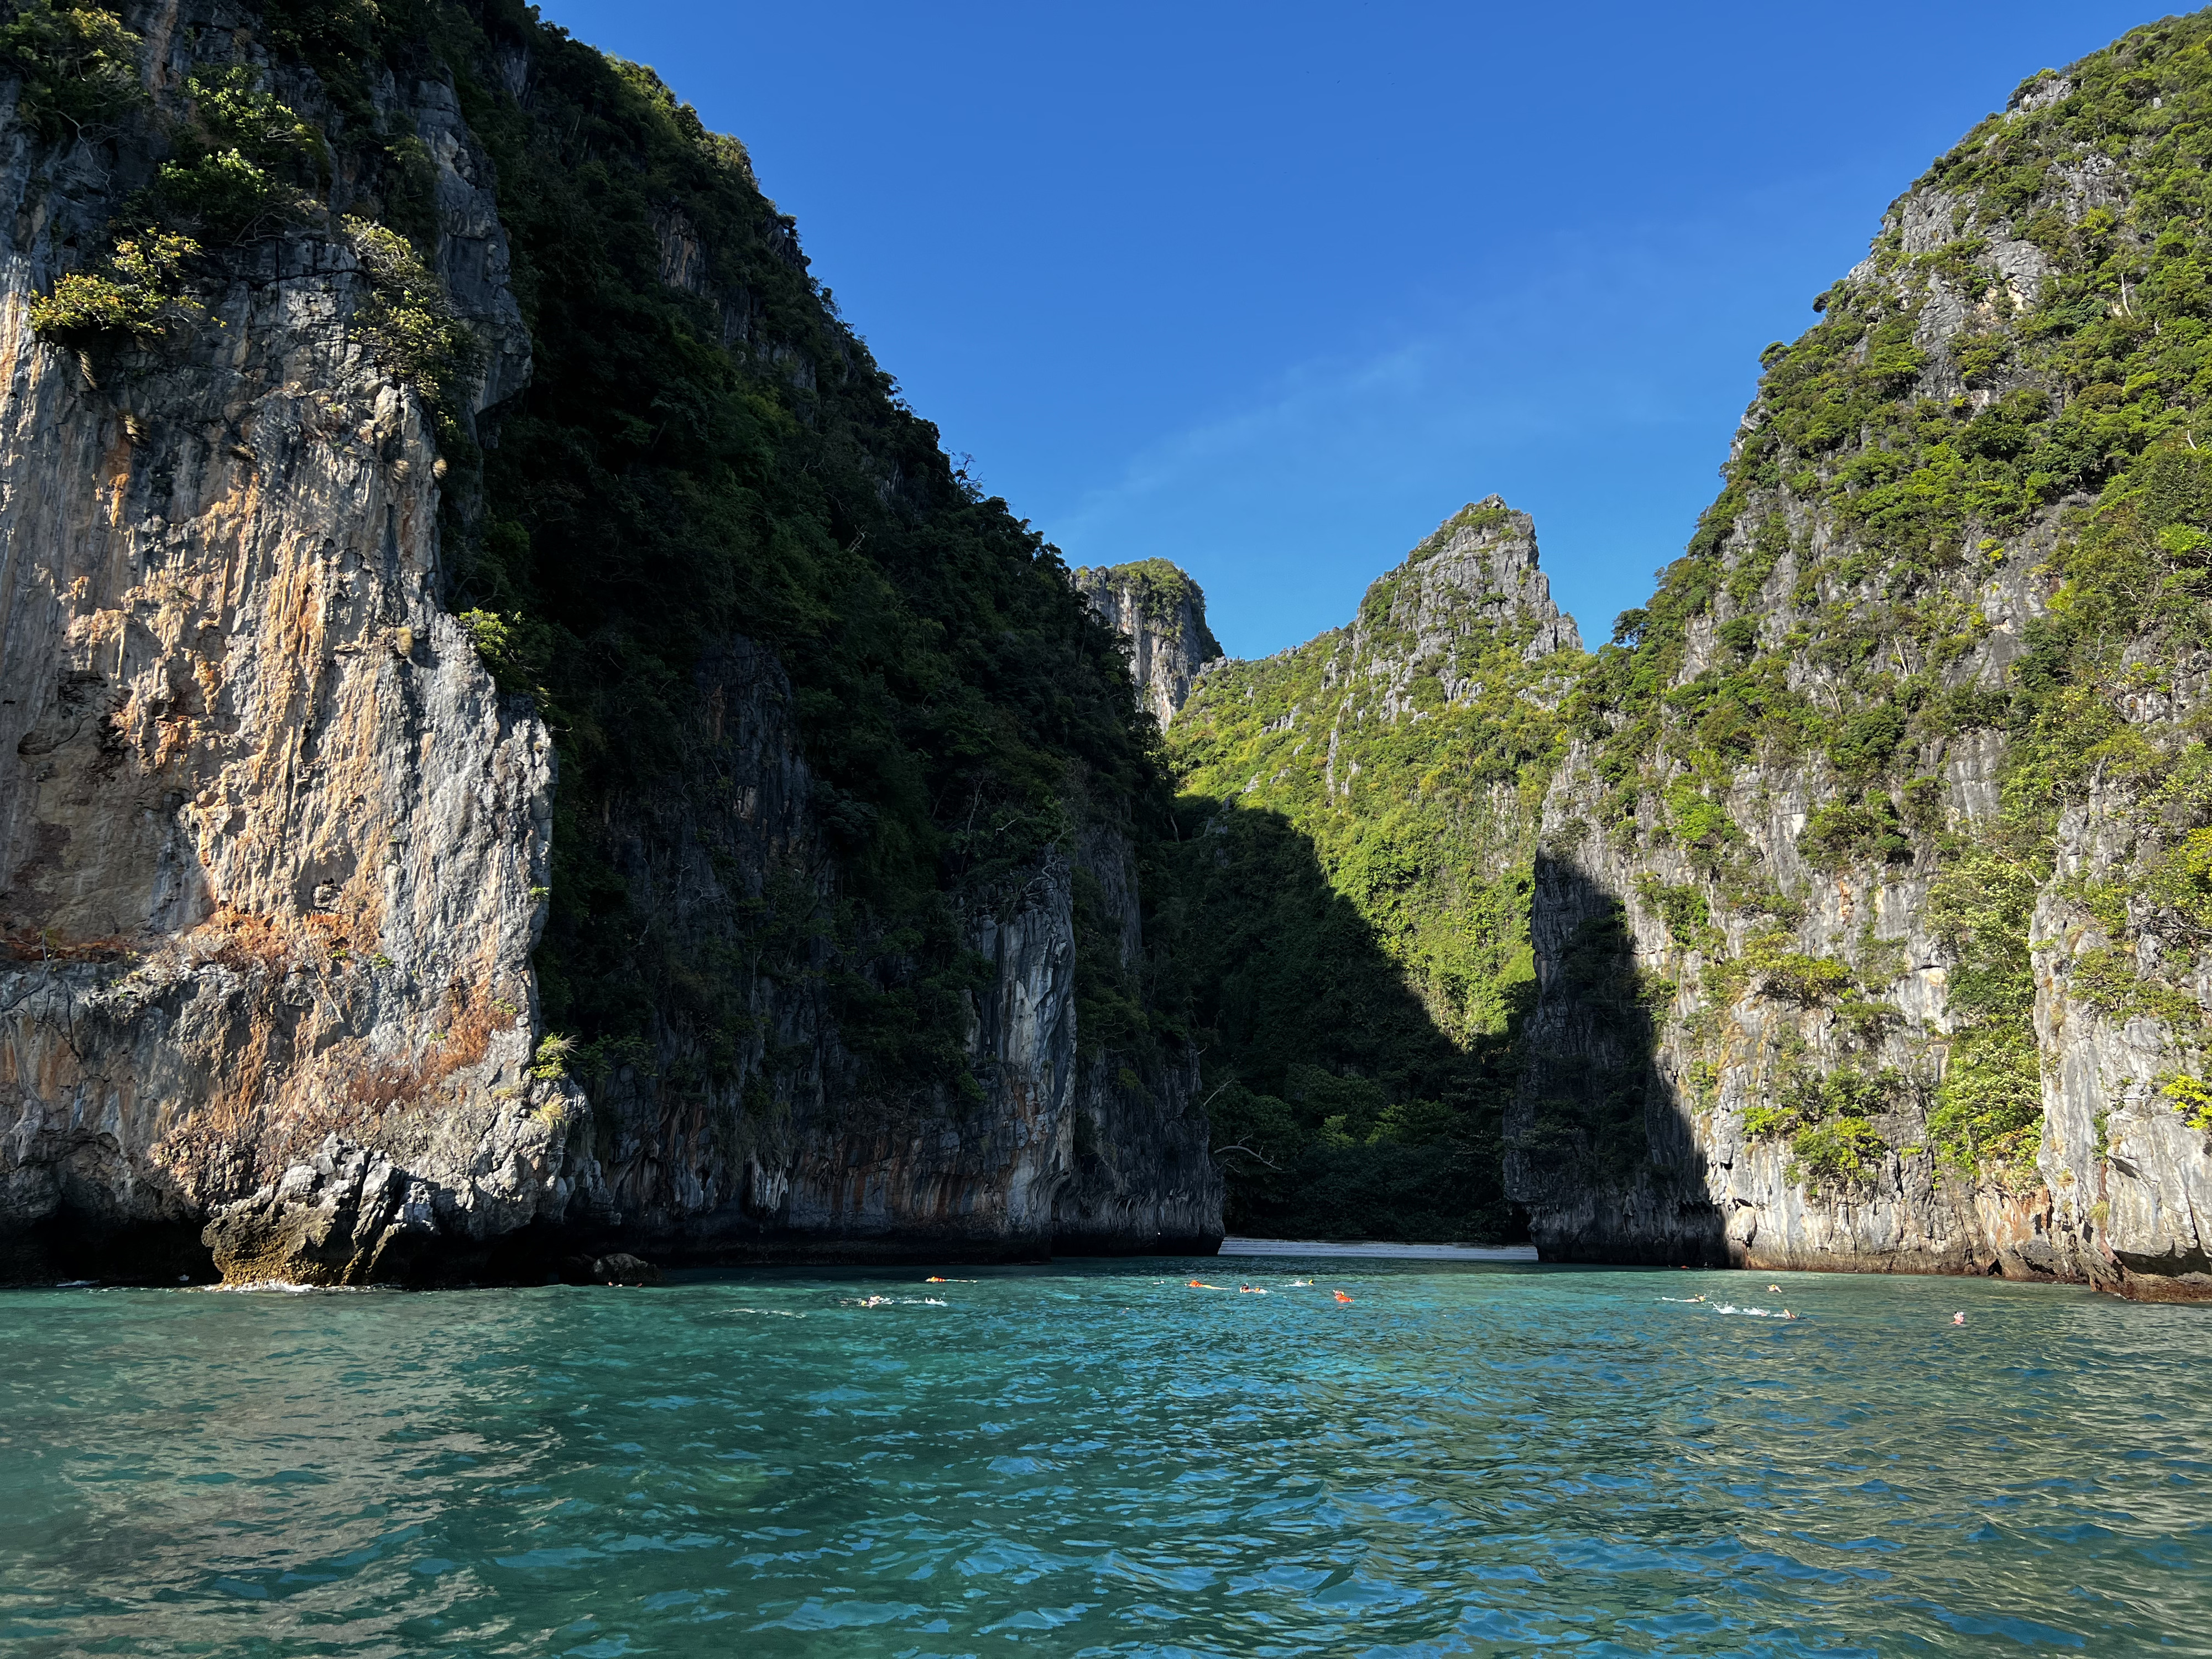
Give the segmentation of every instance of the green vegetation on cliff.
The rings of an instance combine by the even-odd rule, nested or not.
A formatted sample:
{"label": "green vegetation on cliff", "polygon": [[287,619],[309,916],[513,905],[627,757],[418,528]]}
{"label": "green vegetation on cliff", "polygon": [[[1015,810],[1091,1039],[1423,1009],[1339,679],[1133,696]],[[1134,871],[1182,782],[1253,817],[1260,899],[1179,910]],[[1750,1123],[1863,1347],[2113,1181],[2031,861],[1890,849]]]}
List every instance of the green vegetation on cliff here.
{"label": "green vegetation on cliff", "polygon": [[[2066,73],[2036,76],[1899,202],[1866,263],[1818,297],[1814,327],[1765,351],[1759,392],[1687,550],[1586,665],[1521,663],[1510,632],[1474,636],[1478,662],[1409,648],[1398,598],[1443,542],[1499,508],[1469,509],[1375,587],[1351,629],[1211,676],[1170,735],[1179,776],[1214,814],[1187,857],[1209,1071],[1234,1139],[1303,1168],[1354,1144],[1392,1144],[1382,1106],[1435,1098],[1451,1109],[1421,1120],[1467,1137],[1516,1081],[1514,1038],[1528,994],[1527,919],[1537,808],[1565,754],[1577,757],[1559,845],[1599,853],[1667,951],[1632,960],[1618,902],[1561,946],[1560,1000],[1678,1056],[1663,1091],[1691,1114],[1714,1110],[1723,1072],[1750,1068],[1745,1134],[1787,1144],[1792,1179],[1821,1189],[1863,1185],[1902,1152],[1884,1127],[1904,1123],[1955,1172],[2008,1184],[2033,1180],[2047,1085],[2035,1025],[2039,963],[2089,1013],[2162,1025],[2183,1086],[2203,1068],[2203,963],[2212,942],[2212,767],[2190,681],[2212,636],[2212,16],[2142,28]],[[1639,1180],[1652,1086],[1625,1075],[1536,1105],[1525,1139],[1587,1186]],[[1885,885],[1906,895],[1936,951],[1948,1030],[1917,1026],[1896,1001],[1908,966],[1895,915],[1840,925],[1823,906],[1866,904]],[[1421,1035],[1392,1048],[1456,1057],[1418,1079],[1358,1055],[1394,993],[1419,1010]],[[1248,1221],[1322,1212],[1299,1180],[1246,1163],[1233,1170],[1232,1200]],[[1309,902],[1288,874],[1263,884],[1251,845],[1289,838],[1308,848]],[[1341,959],[1378,968],[1372,998],[1350,997],[1323,965]],[[1731,1009],[1773,1010],[1754,1054]],[[2061,872],[2061,822],[2097,838]],[[1349,1112],[1316,1078],[1356,1084],[1368,1108]],[[1994,768],[1995,814],[1959,792]],[[2057,899],[2067,943],[2037,937]]]}
{"label": "green vegetation on cliff", "polygon": [[[1929,878],[1929,917],[1952,954],[1949,1005],[1957,1021],[1929,1129],[1959,1166],[2016,1170],[2033,1156],[2043,1104],[2035,1036],[2033,910],[2051,867],[2060,817],[2100,793],[2144,839],[2148,862],[2106,876],[2107,989],[2085,984],[2100,1006],[2156,1012],[2186,1047],[2199,1043],[2203,1014],[2171,975],[2137,988],[2133,942],[2177,917],[2152,877],[2208,819],[2197,800],[2154,782],[2200,768],[2197,722],[2144,718],[2189,655],[2212,640],[2212,474],[2196,434],[2212,383],[2212,21],[2202,15],[2145,27],[2058,77],[2046,70],[1942,160],[1892,215],[1868,262],[1819,298],[1823,320],[1793,344],[1776,344],[1717,501],[1646,608],[1626,614],[1570,708],[1608,788],[1600,828],[1626,846],[1694,845],[1716,906],[1793,921],[1791,908],[1719,803],[1747,767],[1807,775],[1822,797],[1796,849],[1823,872],[1900,869]],[[1985,580],[2023,537],[2042,548],[2023,653],[2000,686],[1961,678],[1957,665],[1990,634]],[[2004,741],[2002,817],[1968,837],[1941,810],[1946,748],[1978,734]],[[1657,796],[1669,804],[1662,823],[1638,808]],[[1720,820],[1690,827],[1683,806]]]}
{"label": "green vegetation on cliff", "polygon": [[1250,1149],[1230,1160],[1231,1225],[1433,1237],[1502,1237],[1511,1229],[1498,1176],[1499,1117],[1518,1071],[1514,1035],[1535,990],[1528,931],[1535,812],[1558,743],[1554,705],[1577,653],[1550,652],[1556,614],[1536,590],[1529,521],[1493,499],[1456,514],[1369,590],[1353,624],[1273,658],[1211,672],[1169,731],[1170,754],[1185,792],[1178,867],[1188,927],[1177,954],[1207,1049],[1218,1142]]}
{"label": "green vegetation on cliff", "polygon": [[[807,274],[789,224],[758,191],[741,150],[706,131],[653,76],[538,31],[528,110],[476,87],[467,107],[500,167],[502,206],[536,355],[531,385],[501,419],[484,468],[487,520],[460,598],[514,623],[508,671],[541,687],[564,751],[555,915],[543,963],[550,1018],[602,1042],[659,1019],[683,1024],[709,1068],[752,1035],[742,984],[626,920],[627,887],[592,821],[600,802],[675,783],[698,655],[734,633],[771,647],[792,680],[804,750],[841,876],[830,910],[760,918],[760,932],[821,927],[838,949],[831,983],[849,1042],[866,1049],[884,1088],[959,1073],[965,991],[981,965],[960,944],[952,892],[989,902],[1092,813],[1147,812],[1152,775],[1113,643],[1085,616],[1055,555],[1005,504],[969,488]],[[664,280],[663,240],[680,234],[697,245],[703,270],[690,288]]]}

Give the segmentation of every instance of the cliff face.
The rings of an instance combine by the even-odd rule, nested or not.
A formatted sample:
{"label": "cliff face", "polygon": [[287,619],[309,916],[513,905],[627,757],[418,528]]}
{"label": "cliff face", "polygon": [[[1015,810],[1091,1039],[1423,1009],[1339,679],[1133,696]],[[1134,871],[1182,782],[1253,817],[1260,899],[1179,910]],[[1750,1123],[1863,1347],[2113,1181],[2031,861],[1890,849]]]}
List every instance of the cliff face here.
{"label": "cliff face", "polygon": [[[651,82],[501,12],[433,6],[415,21],[210,3],[18,15],[0,94],[0,342],[9,417],[0,434],[0,1235],[9,1273],[198,1272],[331,1282],[544,1272],[565,1255],[627,1242],[675,1254],[1043,1255],[1060,1227],[1081,1248],[1211,1247],[1220,1193],[1181,1049],[1137,1030],[1127,1053],[1076,1046],[1083,928],[1141,941],[1130,788],[1091,799],[1073,783],[1142,753],[1134,713],[1050,554],[956,486],[927,428],[891,413],[884,382],[829,309],[735,148],[702,133]],[[876,611],[936,604],[1037,659],[1090,725],[1048,728],[989,706],[978,660],[936,668],[939,708],[1014,732],[957,779],[928,775],[945,737],[907,726],[855,759],[822,735],[874,729],[846,688],[919,667],[878,660],[836,682],[796,624],[774,645],[670,592],[666,671],[622,641],[617,611],[560,562],[564,525],[591,543],[592,575],[622,562],[588,519],[659,487],[636,462],[617,476],[562,405],[599,348],[548,301],[546,199],[568,160],[532,132],[593,101],[599,187],[616,123],[662,216],[632,239],[697,339],[672,341],[731,399],[789,407],[769,447],[727,429],[697,436],[702,469],[756,463],[771,482],[841,475],[773,448],[834,447],[881,503],[854,543],[972,539],[991,591],[902,595],[825,572],[848,611],[799,613],[865,654]],[[1109,890],[1006,814],[1015,767],[1036,820],[1097,817],[1086,857],[1127,876]],[[816,512],[753,489],[783,571],[803,571]],[[548,489],[513,460],[519,438],[565,475]],[[550,904],[556,1007],[540,993]],[[568,597],[604,624],[587,640],[562,609]],[[632,385],[590,404],[617,423]],[[574,754],[556,766],[548,701]],[[519,240],[501,180],[525,191]],[[754,259],[750,285],[715,277]]]}
{"label": "cliff face", "polygon": [[[27,309],[152,171],[150,158],[38,142],[11,108],[0,226],[0,343],[9,416],[0,439],[6,563],[0,590],[0,923],[9,957],[0,971],[0,1226],[36,1267],[72,1233],[165,1227],[190,1239],[207,1215],[341,1134],[371,1137],[409,1170],[406,1235],[473,1240],[562,1215],[575,1184],[566,1152],[573,1091],[528,1075],[537,1000],[529,956],[541,923],[554,758],[544,725],[501,693],[440,604],[439,460],[419,403],[361,348],[369,282],[344,240],[303,234],[270,237],[204,289],[207,320],[177,351],[81,354],[33,339]],[[147,78],[166,87],[191,70],[188,32],[226,19],[168,13]],[[450,103],[380,88],[394,125],[449,131]],[[504,345],[513,310],[495,295],[476,320]],[[454,172],[455,204],[477,198]]]}
{"label": "cliff face", "polygon": [[1113,567],[1079,568],[1072,574],[1076,586],[1097,617],[1126,641],[1139,693],[1164,731],[1188,699],[1200,675],[1224,654],[1206,624],[1203,592],[1185,573],[1164,561],[1154,559]]}
{"label": "cliff face", "polygon": [[2212,497],[2190,428],[2209,221],[2193,123],[2212,100],[2202,18],[2148,28],[2059,76],[2038,76],[1893,208],[1869,258],[1821,298],[1826,320],[1791,347],[1776,345],[1731,458],[1726,489],[1648,610],[1627,615],[1571,708],[1573,742],[1547,793],[1533,927],[1541,995],[1528,1029],[1529,1071],[1508,1123],[1508,1180],[1547,1255],[2069,1279],[2153,1298],[2212,1296],[2212,1115],[2204,1111],[2207,980],[2198,846],[2206,835],[2203,552]]}

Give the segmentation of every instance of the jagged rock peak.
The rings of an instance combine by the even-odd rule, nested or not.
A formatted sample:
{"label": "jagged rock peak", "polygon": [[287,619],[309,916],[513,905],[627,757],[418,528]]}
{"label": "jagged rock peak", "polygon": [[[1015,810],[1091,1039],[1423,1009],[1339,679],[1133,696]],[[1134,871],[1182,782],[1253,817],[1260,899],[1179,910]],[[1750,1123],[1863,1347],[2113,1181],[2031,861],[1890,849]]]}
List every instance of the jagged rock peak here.
{"label": "jagged rock peak", "polygon": [[1206,625],[1204,592],[1188,574],[1165,560],[1153,558],[1114,566],[1076,568],[1071,579],[1099,618],[1128,641],[1133,675],[1145,701],[1164,729],[1182,705],[1205,665],[1223,658],[1224,651]]}
{"label": "jagged rock peak", "polygon": [[1372,584],[1360,608],[1363,629],[1382,626],[1412,634],[1422,652],[1474,629],[1528,630],[1520,654],[1530,663],[1562,650],[1580,652],[1582,646],[1577,623],[1552,600],[1547,577],[1540,568],[1534,520],[1494,493],[1452,514],[1412,551],[1402,564]]}

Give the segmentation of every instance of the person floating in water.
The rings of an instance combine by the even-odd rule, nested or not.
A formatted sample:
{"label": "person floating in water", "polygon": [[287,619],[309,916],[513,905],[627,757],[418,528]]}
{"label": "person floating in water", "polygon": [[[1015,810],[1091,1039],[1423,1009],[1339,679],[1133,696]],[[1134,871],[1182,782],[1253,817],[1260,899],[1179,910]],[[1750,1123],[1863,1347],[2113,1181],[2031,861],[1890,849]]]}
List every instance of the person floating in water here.
{"label": "person floating in water", "polygon": [[1349,1295],[1340,1290],[1333,1293],[1336,1301],[1340,1304],[1350,1304],[1354,1300]]}
{"label": "person floating in water", "polygon": [[1952,1323],[1955,1326],[1964,1326],[1966,1322],[1966,1316],[1963,1311],[1959,1311],[1954,1313]]}

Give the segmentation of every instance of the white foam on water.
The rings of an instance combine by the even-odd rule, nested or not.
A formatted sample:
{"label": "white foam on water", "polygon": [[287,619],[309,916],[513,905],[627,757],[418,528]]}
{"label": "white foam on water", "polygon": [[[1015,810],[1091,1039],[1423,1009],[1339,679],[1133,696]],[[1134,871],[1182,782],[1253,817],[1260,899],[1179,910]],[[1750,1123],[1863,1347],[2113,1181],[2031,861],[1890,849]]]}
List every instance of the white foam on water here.
{"label": "white foam on water", "polygon": [[314,1285],[279,1279],[270,1279],[210,1285],[195,1288],[196,1293],[241,1294],[325,1295],[379,1294],[396,1288],[384,1285]]}
{"label": "white foam on water", "polygon": [[1534,1262],[1539,1259],[1534,1245],[1485,1246],[1367,1242],[1352,1243],[1252,1238],[1231,1237],[1223,1240],[1219,1253],[1223,1256],[1300,1256],[1383,1259],[1492,1261]]}

